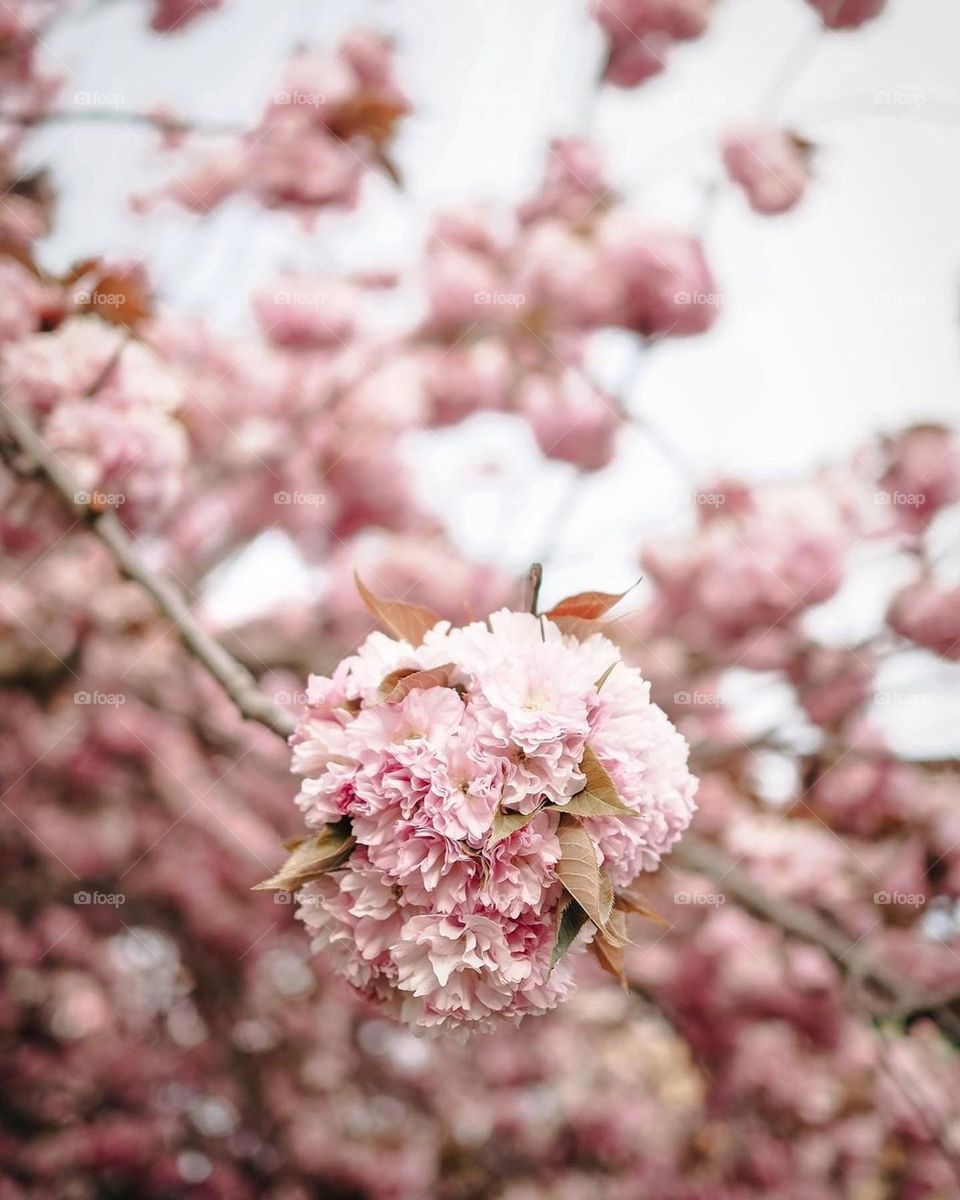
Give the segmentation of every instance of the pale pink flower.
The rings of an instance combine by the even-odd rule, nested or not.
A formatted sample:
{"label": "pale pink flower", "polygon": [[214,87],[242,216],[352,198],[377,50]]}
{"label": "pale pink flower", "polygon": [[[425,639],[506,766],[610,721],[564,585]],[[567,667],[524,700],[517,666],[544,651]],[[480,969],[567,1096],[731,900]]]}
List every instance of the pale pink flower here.
{"label": "pale pink flower", "polygon": [[736,126],[725,133],[721,146],[724,165],[731,179],[742,187],[753,210],[764,215],[780,215],[793,209],[804,196],[809,180],[810,145],[791,131],[761,123]]}
{"label": "pale pink flower", "polygon": [[[562,887],[557,875],[564,808],[587,781],[580,769],[588,744],[609,772],[634,817],[585,819],[599,859],[617,887],[657,865],[692,818],[695,784],[686,767],[687,744],[651,699],[639,672],[621,663],[616,646],[599,634],[580,641],[546,618],[503,610],[460,629],[440,620],[417,646],[376,632],[328,678],[310,678],[307,710],[293,738],[293,770],[303,778],[298,801],[310,828],[347,822],[355,842],[345,863],[301,894],[302,917],[335,966],[358,990],[421,1029],[480,1029],[553,1007],[569,987],[569,966],[551,966]],[[532,815],[527,823],[494,839],[495,821],[511,812]]]}
{"label": "pale pink flower", "polygon": [[44,426],[44,439],[56,456],[71,472],[82,493],[89,494],[95,507],[113,507],[126,525],[139,529],[163,516],[178,498],[188,457],[187,438],[179,424],[165,416],[149,411],[117,412],[104,405],[87,400],[61,404]]}
{"label": "pale pink flower", "polygon": [[558,377],[545,374],[529,373],[522,383],[517,400],[519,409],[527,419],[540,449],[547,458],[569,462],[586,470],[600,470],[613,460],[617,434],[623,422],[612,398],[587,382],[581,375],[567,371]]}
{"label": "pale pink flower", "polygon": [[276,277],[258,289],[253,298],[254,313],[265,338],[277,346],[306,349],[337,348],[351,340],[356,330],[362,303],[362,290],[342,279],[288,272]]}
{"label": "pale pink flower", "polygon": [[818,12],[825,27],[836,30],[855,28],[880,15],[886,9],[886,0],[806,0]]}
{"label": "pale pink flower", "polygon": [[645,35],[641,38],[629,33],[612,38],[603,75],[605,81],[621,88],[631,88],[637,86],[665,69],[672,42],[671,38],[663,32],[654,32]]}
{"label": "pale pink flower", "polygon": [[705,258],[700,240],[679,230],[642,220],[628,210],[618,206],[602,217],[597,230],[601,266],[619,282],[620,298],[616,323],[646,335],[660,334],[678,336],[702,333],[711,327],[717,316],[720,304],[718,289]]}
{"label": "pale pink flower", "polygon": [[592,13],[609,38],[608,57],[604,73],[606,81],[622,87],[634,87],[664,69],[670,48],[674,41],[696,38],[702,35],[706,28],[712,0],[593,0]]}
{"label": "pale pink flower", "polygon": [[518,209],[521,221],[527,224],[547,218],[560,219],[567,227],[574,226],[597,213],[612,196],[598,148],[588,140],[579,138],[553,139],[549,147],[544,179],[538,191]]}
{"label": "pale pink flower", "polygon": [[[307,217],[326,207],[351,207],[356,204],[362,180],[370,167],[381,166],[396,123],[410,107],[393,76],[390,42],[369,31],[349,32],[335,55],[301,47],[290,59],[255,128],[199,159],[193,171],[182,175],[165,189],[173,198],[193,211],[209,211],[235,192],[244,191],[269,208],[290,208]],[[150,206],[150,197],[137,202],[141,208]]]}
{"label": "pale pink flower", "polygon": [[666,33],[676,39],[697,38],[705,32],[713,0],[594,0],[593,13],[598,22],[612,35],[616,37],[626,30],[635,37],[654,31]]}
{"label": "pale pink flower", "polygon": [[915,643],[931,650],[942,657],[955,661],[960,660],[960,586],[949,587],[938,584],[932,577],[926,576],[907,586],[894,597],[887,614],[887,621],[894,630]]}
{"label": "pale pink flower", "polygon": [[222,6],[223,0],[153,0],[153,11],[150,23],[152,29],[159,33],[166,33],[183,28],[199,16],[213,11]]}
{"label": "pale pink flower", "polygon": [[915,425],[882,441],[882,449],[885,459],[885,468],[879,481],[886,494],[892,516],[900,527],[917,532],[922,531],[941,508],[960,499],[960,446],[954,433],[946,427],[933,424]]}

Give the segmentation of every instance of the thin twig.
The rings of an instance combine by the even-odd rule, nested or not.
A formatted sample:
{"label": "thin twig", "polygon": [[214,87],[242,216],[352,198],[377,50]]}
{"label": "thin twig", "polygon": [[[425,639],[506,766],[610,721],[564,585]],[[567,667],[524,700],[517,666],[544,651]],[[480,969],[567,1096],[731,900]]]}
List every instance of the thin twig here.
{"label": "thin twig", "polygon": [[539,601],[539,597],[543,575],[542,563],[536,562],[530,566],[525,582],[522,609],[536,615]]}
{"label": "thin twig", "polygon": [[0,123],[32,129],[46,125],[68,123],[84,123],[120,126],[124,125],[145,126],[165,132],[214,136],[235,135],[245,133],[245,127],[234,122],[218,120],[197,120],[165,114],[115,108],[88,107],[73,109],[52,110],[44,112],[13,112],[0,110]]}

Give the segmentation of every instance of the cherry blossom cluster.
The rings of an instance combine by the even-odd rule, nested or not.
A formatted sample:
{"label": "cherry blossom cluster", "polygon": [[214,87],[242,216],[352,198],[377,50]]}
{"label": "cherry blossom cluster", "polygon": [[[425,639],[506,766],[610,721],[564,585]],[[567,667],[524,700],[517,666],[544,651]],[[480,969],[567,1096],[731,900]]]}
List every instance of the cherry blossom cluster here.
{"label": "cherry blossom cluster", "polygon": [[[667,68],[672,49],[677,43],[700,38],[707,30],[715,0],[592,0],[592,14],[607,38],[607,52],[603,80],[621,88],[634,88]],[[806,0],[816,10],[825,28],[836,30],[854,29],[880,15],[886,7],[886,0]]]}
{"label": "cherry blossom cluster", "polygon": [[595,470],[610,463],[623,416],[618,401],[593,382],[585,366],[589,335],[603,328],[621,328],[646,337],[695,335],[710,329],[718,314],[719,294],[698,237],[644,218],[621,200],[606,181],[597,148],[579,138],[553,141],[542,186],[513,214],[475,208],[437,216],[426,249],[427,313],[419,334],[422,381],[438,421],[454,421],[481,407],[518,412],[526,418],[544,455]]}
{"label": "cherry blossom cluster", "polygon": [[589,915],[600,937],[620,949],[623,937],[612,924],[616,889],[627,889],[639,872],[654,869],[692,819],[695,782],[687,769],[687,745],[655,704],[639,671],[623,665],[616,647],[599,633],[580,640],[547,618],[501,610],[485,621],[455,629],[443,621],[425,630],[421,645],[375,632],[329,677],[311,677],[307,712],[294,737],[294,770],[305,778],[297,801],[315,834],[298,844],[272,886],[299,887],[300,913],[314,941],[352,985],[410,1024],[427,1029],[485,1029],[554,1007],[571,986],[569,967],[556,959]]}
{"label": "cherry blossom cluster", "polygon": [[665,69],[670,49],[676,42],[699,38],[706,32],[713,0],[593,0],[592,13],[608,38],[608,52],[603,79],[621,88],[633,88]]}
{"label": "cherry blossom cluster", "polygon": [[[183,401],[183,386],[143,343],[127,340],[127,333],[91,314],[67,318],[54,332],[32,334],[7,344],[0,357],[0,380],[6,402],[22,413],[73,476],[78,488],[76,503],[97,509],[114,508],[129,527],[140,528],[162,516],[179,495],[181,473],[187,461],[187,438],[176,414]],[[59,503],[29,483],[24,486],[10,478],[4,480],[7,491],[2,524],[4,542],[10,549],[25,549],[68,520]]]}
{"label": "cherry blossom cluster", "polygon": [[[304,48],[294,54],[273,91],[257,125],[247,133],[228,138],[214,150],[203,150],[165,189],[175,201],[193,212],[209,212],[233,194],[244,193],[267,208],[286,209],[309,218],[326,207],[351,208],[357,204],[363,177],[374,167],[397,175],[388,153],[398,120],[408,112],[409,102],[394,76],[393,52],[389,38],[364,28],[347,33],[334,53]],[[148,208],[155,198],[139,197],[138,206]]]}

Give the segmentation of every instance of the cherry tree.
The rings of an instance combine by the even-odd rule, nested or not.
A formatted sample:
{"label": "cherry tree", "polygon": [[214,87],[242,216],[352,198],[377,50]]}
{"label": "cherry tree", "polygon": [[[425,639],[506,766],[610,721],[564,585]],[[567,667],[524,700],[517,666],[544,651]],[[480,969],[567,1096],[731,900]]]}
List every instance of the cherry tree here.
{"label": "cherry tree", "polygon": [[[399,141],[420,110],[398,46],[379,29],[351,29],[330,44],[296,45],[253,121],[193,117],[161,101],[137,110],[72,99],[48,42],[72,6],[19,0],[2,20],[0,290],[0,666],[4,849],[3,1197],[411,1198],[663,1197],[675,1200],[957,1194],[960,835],[956,759],[916,752],[881,720],[956,684],[960,605],[955,574],[960,448],[954,428],[917,420],[793,478],[693,477],[684,456],[634,404],[635,380],[661,348],[706,335],[721,317],[723,280],[706,237],[720,196],[776,221],[819,188],[817,145],[779,119],[779,99],[818,47],[883,19],[884,2],[798,0],[815,34],[740,122],[714,130],[714,167],[695,226],[654,218],[612,176],[592,131],[543,137],[541,177],[517,204],[445,204],[429,214],[412,267],[323,271],[282,262],[243,299],[250,322],[234,330],[161,298],[148,260],[111,245],[63,268],[46,252],[61,215],[51,174],[27,164],[39,136],[91,124],[147,131],[157,177],[129,179],[129,204],[147,232],[183,220],[199,231],[230,206],[269,212],[296,236],[337,239],[342,221],[362,220],[369,186],[408,191]],[[571,482],[537,563],[521,578],[508,561],[475,561],[422,491],[407,448],[491,412],[513,420],[545,462],[566,464]],[[638,584],[602,578],[564,599],[551,580],[574,505],[618,460],[627,436],[648,439],[686,495],[687,523],[633,547]],[[725,0],[605,0],[581,14],[599,47],[597,92],[637,93],[710,32]],[[308,583],[249,616],[218,617],[211,596],[263,587],[254,551],[268,530],[282,538]],[[128,4],[155,39],[184,38],[233,16],[228,2]],[[896,576],[872,618],[844,634],[849,599],[872,587],[878,562]],[[597,350],[612,333],[631,348],[618,384],[596,369]]]}

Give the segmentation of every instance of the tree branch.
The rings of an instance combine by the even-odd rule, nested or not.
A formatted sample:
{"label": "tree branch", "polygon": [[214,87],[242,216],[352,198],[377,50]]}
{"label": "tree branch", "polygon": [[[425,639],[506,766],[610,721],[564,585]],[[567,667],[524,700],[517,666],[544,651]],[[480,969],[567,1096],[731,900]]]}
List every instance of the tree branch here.
{"label": "tree branch", "polygon": [[[187,649],[215,678],[244,718],[258,722],[285,739],[296,727],[296,715],[264,694],[252,673],[195,620],[184,597],[174,585],[149,567],[115,514],[109,511],[96,511],[75,498],[82,493],[78,483],[24,418],[5,404],[0,404],[0,421],[12,445],[25,461],[11,465],[19,475],[43,477],[62,501],[102,542],[123,574],[142,587],[175,628]],[[873,1012],[908,1022],[928,1016],[956,1043],[960,1043],[960,987],[924,996],[894,972],[868,960],[844,932],[815,912],[783,897],[771,895],[737,868],[736,862],[715,845],[689,832],[672,852],[673,863],[711,879],[751,914],[791,935],[820,947],[845,973],[874,995]],[[526,583],[528,599],[535,605],[540,577],[535,564]]]}
{"label": "tree branch", "polygon": [[0,111],[0,123],[32,129],[49,124],[69,123],[142,126],[166,132],[212,136],[237,135],[246,132],[245,127],[236,123],[217,120],[196,120],[189,118],[141,111],[102,107],[89,107],[35,112]]}
{"label": "tree branch", "polygon": [[96,510],[77,500],[82,490],[69,470],[61,464],[29,423],[5,403],[0,408],[0,418],[10,439],[27,461],[12,467],[20,474],[42,476],[76,517],[87,525],[109,551],[120,571],[143,588],[176,629],[188,651],[203,665],[222,687],[244,718],[258,722],[284,738],[292,733],[296,725],[295,714],[275,702],[260,689],[254,675],[238,662],[195,620],[183,595],[171,582],[152,570],[143,559],[131,538],[113,512]]}
{"label": "tree branch", "polygon": [[905,1021],[928,1017],[955,1043],[960,1042],[960,1017],[954,1007],[960,988],[927,998],[898,974],[870,960],[844,932],[814,911],[783,897],[771,895],[740,871],[735,862],[720,849],[693,833],[687,832],[670,856],[676,864],[708,878],[753,915],[791,935],[818,946],[850,977],[873,994],[875,1001],[871,1006],[876,1015],[895,1017]]}

